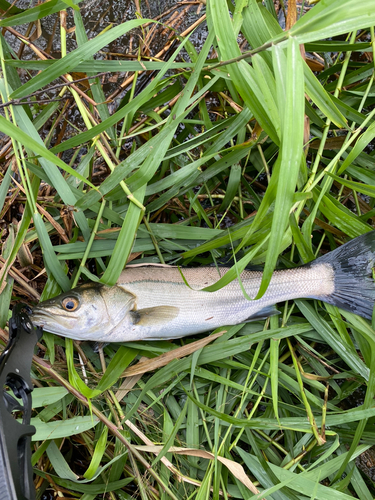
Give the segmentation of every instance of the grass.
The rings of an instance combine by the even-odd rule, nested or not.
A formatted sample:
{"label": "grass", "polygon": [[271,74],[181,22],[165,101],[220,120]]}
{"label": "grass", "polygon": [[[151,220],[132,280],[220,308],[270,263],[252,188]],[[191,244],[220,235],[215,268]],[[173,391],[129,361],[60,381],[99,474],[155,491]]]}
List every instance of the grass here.
{"label": "grass", "polygon": [[[53,0],[25,10],[2,1],[0,91],[2,96],[0,191],[1,284],[0,325],[4,329],[14,303],[21,300],[33,305],[89,279],[113,285],[127,262],[200,265],[236,256],[232,270],[210,289],[218,289],[251,263],[265,266],[259,297],[264,293],[275,268],[302,264],[373,228],[375,214],[374,35],[375,15],[372,0],[322,0],[315,5],[272,2],[210,0],[206,5],[183,4],[208,29],[200,48],[194,44],[193,24],[181,37],[173,9],[154,21],[146,17],[147,7],[134,1],[137,16],[115,25],[99,24],[99,30],[88,38],[82,15],[86,12],[79,1]],[[222,328],[212,334],[170,341],[109,344],[98,354],[88,342],[80,344],[45,332],[33,358],[32,375],[36,387],[33,397],[33,461],[38,499],[50,492],[69,498],[148,499],[320,499],[375,498],[374,484],[363,472],[364,454],[375,442],[374,426],[375,358],[374,324],[319,302],[299,300],[279,305],[281,316],[242,325]],[[39,28],[54,13],[60,53],[56,60],[39,46]],[[163,30],[168,39],[157,57],[149,49]],[[114,52],[112,43],[121,40],[133,48],[125,58]],[[280,28],[277,9],[285,10],[287,31]],[[117,81],[110,93],[104,83],[108,77]],[[7,337],[6,330],[0,330],[3,346]]]}

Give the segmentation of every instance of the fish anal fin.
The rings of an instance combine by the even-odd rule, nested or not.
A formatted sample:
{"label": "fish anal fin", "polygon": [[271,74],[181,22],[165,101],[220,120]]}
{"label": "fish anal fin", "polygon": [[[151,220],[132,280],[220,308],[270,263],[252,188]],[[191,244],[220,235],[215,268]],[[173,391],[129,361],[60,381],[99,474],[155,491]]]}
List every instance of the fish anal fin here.
{"label": "fish anal fin", "polygon": [[160,325],[168,323],[177,317],[179,313],[179,308],[174,306],[158,306],[154,307],[146,308],[130,312],[132,318],[133,324],[141,326],[147,326]]}
{"label": "fish anal fin", "polygon": [[270,305],[272,306],[267,306],[258,311],[254,314],[253,314],[247,319],[243,322],[249,322],[266,319],[268,317],[280,314],[280,313],[275,306],[276,305]]}

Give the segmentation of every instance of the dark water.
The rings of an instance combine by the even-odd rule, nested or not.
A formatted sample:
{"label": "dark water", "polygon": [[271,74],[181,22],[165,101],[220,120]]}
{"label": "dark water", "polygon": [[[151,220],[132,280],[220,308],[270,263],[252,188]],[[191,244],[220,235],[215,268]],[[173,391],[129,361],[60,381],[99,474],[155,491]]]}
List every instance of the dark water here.
{"label": "dark water", "polygon": [[[177,2],[173,0],[144,0],[137,2],[133,0],[115,0],[109,1],[87,0],[79,4],[81,14],[88,38],[93,38],[110,26],[115,26],[124,22],[137,18],[137,3],[140,3],[141,17],[149,19],[158,19],[165,26],[159,25],[155,30],[155,36],[152,36],[146,51],[153,55],[163,48],[172,33],[166,26],[171,26],[176,29],[177,33],[181,34],[200,17],[204,14],[204,5],[200,4]],[[43,50],[47,50],[53,57],[60,58],[60,48],[59,20],[57,14],[53,14],[40,20],[41,35],[34,42],[37,47]],[[143,36],[142,29],[138,28],[119,38],[96,55],[97,58],[104,58],[116,54],[136,53]],[[191,36],[190,40],[198,50],[204,42],[207,32],[205,24],[197,28]],[[67,42],[67,48],[68,52],[76,48],[75,34],[73,32],[68,35]],[[69,8],[67,12],[67,29],[74,27],[73,11]],[[21,43],[14,36],[7,35],[13,49],[17,51]],[[17,3],[20,8],[27,8],[38,3],[25,0]],[[35,57],[34,53],[25,47],[23,58]],[[25,35],[28,25],[15,27],[18,31]]]}
{"label": "dark water", "polygon": [[[94,58],[99,60],[134,59],[140,52],[142,57],[156,56],[168,44],[174,39],[176,34],[182,34],[200,18],[205,14],[205,4],[197,2],[184,3],[173,0],[115,0],[109,1],[87,0],[79,4],[81,16],[89,41],[105,30],[141,16],[145,19],[157,19],[160,24],[152,23],[144,28],[140,27],[130,31],[96,53]],[[46,57],[61,59],[60,26],[60,16],[56,13],[39,20],[38,35],[33,38],[33,33],[37,33],[35,26],[31,28],[27,25],[15,26],[14,29],[23,35],[31,37],[35,46],[46,53]],[[110,113],[114,113],[130,85],[121,88],[120,86],[131,74],[116,72],[100,76],[106,98],[110,98],[109,107]],[[29,46],[22,46],[20,41],[11,33],[5,31],[5,36],[12,50],[23,60],[39,59]],[[78,109],[70,105],[65,114],[69,124],[63,132],[65,139],[76,132],[75,128],[83,130],[85,127]],[[72,9],[68,7],[66,23],[68,31],[67,38],[67,53],[77,48],[76,36],[74,28],[76,23]],[[207,34],[207,23],[203,22],[189,36],[198,53],[206,38]],[[56,99],[61,89],[50,89],[55,83],[63,83],[60,79],[47,86],[49,92],[38,96],[38,99]],[[37,75],[36,71],[19,70],[21,81],[26,82],[30,77]],[[22,0],[17,3],[18,8],[29,8],[37,5],[37,1]],[[147,77],[147,73],[138,78],[137,87]],[[42,137],[49,133],[49,124],[45,130],[40,130]],[[85,74],[73,74],[74,79],[85,77]],[[59,126],[50,144],[53,145],[59,131]],[[159,56],[165,60],[169,58],[169,53]],[[63,157],[64,161],[70,161],[69,157]],[[185,52],[182,56],[189,60]],[[137,14],[137,7],[142,11]]]}

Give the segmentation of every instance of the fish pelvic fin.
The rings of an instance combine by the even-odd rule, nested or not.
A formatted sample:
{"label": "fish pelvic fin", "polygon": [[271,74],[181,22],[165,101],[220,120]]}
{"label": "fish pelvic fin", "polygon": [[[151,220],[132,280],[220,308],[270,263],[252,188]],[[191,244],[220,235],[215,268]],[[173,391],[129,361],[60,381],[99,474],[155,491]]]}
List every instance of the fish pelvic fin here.
{"label": "fish pelvic fin", "polygon": [[334,274],[334,291],[329,295],[310,297],[318,299],[371,320],[375,301],[375,282],[373,276],[373,269],[375,265],[375,231],[372,231],[354,239],[331,252],[319,258],[309,265],[314,266],[321,264],[328,264],[332,267]]}
{"label": "fish pelvic fin", "polygon": [[145,308],[138,310],[130,312],[131,317],[134,324],[141,326],[149,326],[162,325],[168,323],[177,317],[179,313],[179,308],[174,306],[154,306],[156,307]]}

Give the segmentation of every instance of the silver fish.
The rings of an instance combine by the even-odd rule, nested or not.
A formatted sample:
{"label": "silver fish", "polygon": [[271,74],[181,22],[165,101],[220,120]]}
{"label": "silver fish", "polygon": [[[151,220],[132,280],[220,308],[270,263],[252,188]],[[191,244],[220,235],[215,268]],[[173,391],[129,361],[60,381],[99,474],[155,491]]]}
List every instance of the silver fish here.
{"label": "silver fish", "polygon": [[[183,273],[190,287],[185,284],[178,268],[157,266],[128,267],[122,272],[116,285],[112,287],[95,283],[85,284],[42,303],[33,309],[32,321],[49,332],[75,339],[108,342],[171,339],[213,330],[224,325],[233,325],[267,317],[277,313],[274,305],[279,302],[299,298],[312,298],[321,300],[358,314],[366,318],[371,318],[375,297],[375,284],[371,273],[375,262],[375,231],[359,237],[306,265],[292,269],[275,271],[265,295],[259,300],[246,300],[237,279],[218,291],[210,293],[201,289],[216,282],[220,276],[227,272],[229,268],[204,267],[183,269]],[[245,270],[241,275],[242,283],[249,297],[256,297],[262,277],[262,272]]]}

